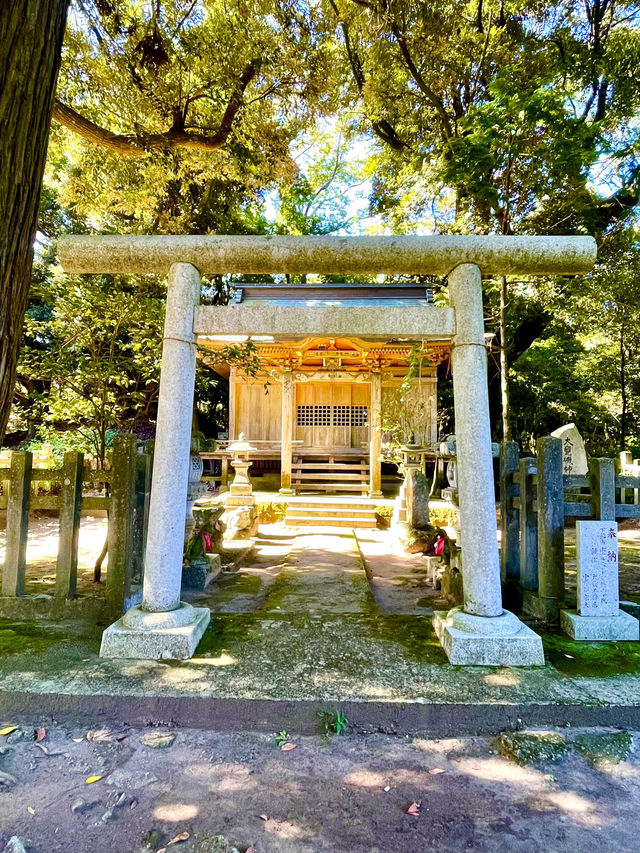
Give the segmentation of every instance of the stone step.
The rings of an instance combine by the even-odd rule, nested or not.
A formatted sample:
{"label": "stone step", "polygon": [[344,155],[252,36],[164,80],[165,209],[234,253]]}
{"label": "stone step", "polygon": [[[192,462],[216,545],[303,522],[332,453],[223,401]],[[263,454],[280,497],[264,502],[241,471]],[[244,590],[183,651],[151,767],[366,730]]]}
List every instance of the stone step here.
{"label": "stone step", "polygon": [[375,519],[365,518],[360,517],[354,518],[349,517],[313,516],[291,518],[287,515],[284,522],[289,526],[311,526],[342,527],[368,529],[376,528],[376,523]]}
{"label": "stone step", "polygon": [[297,481],[292,476],[292,487],[307,490],[338,491],[357,491],[362,493],[368,491],[368,482],[358,483],[349,482],[343,483],[327,482],[323,483],[311,482],[301,482]]}
{"label": "stone step", "polygon": [[293,473],[291,479],[301,481],[311,480],[322,481],[334,481],[341,485],[344,481],[348,482],[359,481],[368,481],[369,478],[367,474],[358,472],[344,473],[303,472],[305,473]]}
{"label": "stone step", "polygon": [[331,517],[340,517],[346,515],[352,518],[357,517],[362,517],[375,519],[375,511],[369,508],[319,507],[309,508],[311,507],[289,507],[286,514],[287,518],[320,516]]}
{"label": "stone step", "polygon": [[377,506],[376,502],[369,499],[361,499],[346,497],[342,498],[332,496],[331,498],[322,500],[312,498],[293,498],[288,500],[287,505],[288,509],[312,508],[313,509],[337,509],[344,512],[353,509],[363,510],[361,509],[373,510]]}

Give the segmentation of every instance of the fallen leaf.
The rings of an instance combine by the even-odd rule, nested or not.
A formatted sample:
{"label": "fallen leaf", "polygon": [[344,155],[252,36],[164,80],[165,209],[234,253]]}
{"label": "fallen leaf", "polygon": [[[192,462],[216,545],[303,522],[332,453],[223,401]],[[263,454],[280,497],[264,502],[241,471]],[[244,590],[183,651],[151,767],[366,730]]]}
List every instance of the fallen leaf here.
{"label": "fallen leaf", "polygon": [[130,804],[130,809],[133,809],[137,807],[138,803],[139,802],[135,799],[133,799]]}
{"label": "fallen leaf", "polygon": [[412,816],[420,816],[421,801],[414,801],[406,808],[405,813]]}
{"label": "fallen leaf", "polygon": [[169,841],[168,846],[182,842],[188,840],[190,836],[189,832],[185,831],[177,835]]}
{"label": "fallen leaf", "polygon": [[428,771],[429,775],[437,775],[441,774],[445,772],[445,770],[440,768],[433,768]]}
{"label": "fallen leaf", "polygon": [[159,731],[161,732],[153,732],[145,734],[140,737],[140,742],[144,745],[150,748],[166,748],[171,746],[176,739],[176,735],[173,733],[168,733]]}
{"label": "fallen leaf", "polygon": [[259,818],[264,821],[268,821],[268,816],[265,814],[261,814],[260,813]]}
{"label": "fallen leaf", "polygon": [[46,736],[46,729],[43,727],[39,727],[36,731],[36,742],[39,742],[43,740]]}
{"label": "fallen leaf", "polygon": [[18,726],[16,725],[10,725],[0,729],[0,735],[5,736],[6,736],[17,730]]}
{"label": "fallen leaf", "polygon": [[101,780],[103,777],[100,775],[91,775],[86,778],[85,783],[87,784],[91,784]]}
{"label": "fallen leaf", "polygon": [[127,735],[126,735],[116,738],[117,742],[122,742],[126,739]]}
{"label": "fallen leaf", "polygon": [[27,809],[28,813],[32,815],[35,815],[36,812],[34,807],[30,806],[28,806]]}
{"label": "fallen leaf", "polygon": [[115,739],[114,733],[108,729],[104,728],[101,728],[96,730],[89,730],[86,735],[86,739],[90,741],[101,742],[109,742]]}
{"label": "fallen leaf", "polygon": [[284,744],[283,744],[281,748],[281,751],[290,751],[296,748],[296,744],[288,742]]}

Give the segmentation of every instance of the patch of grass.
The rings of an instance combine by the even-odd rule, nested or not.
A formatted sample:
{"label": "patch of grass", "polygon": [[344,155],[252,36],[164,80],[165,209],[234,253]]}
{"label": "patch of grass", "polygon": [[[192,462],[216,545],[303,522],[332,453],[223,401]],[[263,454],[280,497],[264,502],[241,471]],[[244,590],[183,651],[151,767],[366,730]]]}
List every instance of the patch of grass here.
{"label": "patch of grass", "polygon": [[498,752],[505,757],[510,759],[521,765],[532,765],[558,762],[566,754],[570,746],[561,734],[550,732],[533,733],[529,732],[504,732],[496,739],[496,747]]}
{"label": "patch of grass", "polygon": [[619,763],[627,759],[632,747],[632,740],[629,732],[625,731],[596,734],[585,734],[576,738],[575,747],[578,752],[583,755],[590,765],[599,768],[605,768]]}

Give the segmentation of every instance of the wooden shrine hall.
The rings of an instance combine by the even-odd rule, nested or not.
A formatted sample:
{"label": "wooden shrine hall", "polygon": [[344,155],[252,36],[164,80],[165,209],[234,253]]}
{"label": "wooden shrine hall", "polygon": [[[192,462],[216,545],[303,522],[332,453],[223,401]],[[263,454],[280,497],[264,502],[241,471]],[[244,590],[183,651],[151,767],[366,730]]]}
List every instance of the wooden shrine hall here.
{"label": "wooden shrine hall", "polygon": [[[214,335],[198,337],[199,346],[211,351],[211,358],[203,357],[217,372],[229,379],[229,443],[243,433],[256,449],[252,456],[256,470],[280,470],[281,493],[287,495],[303,492],[367,494],[371,497],[381,496],[381,481],[384,414],[400,413],[410,396],[411,422],[403,426],[406,439],[425,445],[435,445],[437,438],[437,366],[450,356],[450,338],[422,340],[378,337],[366,333],[364,325],[362,337],[320,335],[236,336]],[[323,308],[392,306],[411,309],[433,306],[430,289],[420,285],[237,285],[232,301],[247,306],[282,308],[300,307],[312,312]],[[217,356],[225,347],[251,339],[261,367],[256,375],[250,375],[240,367],[222,363]],[[224,443],[219,442],[216,451],[205,455],[223,461],[223,483],[226,479],[227,454]],[[412,378],[405,382],[410,370]]]}

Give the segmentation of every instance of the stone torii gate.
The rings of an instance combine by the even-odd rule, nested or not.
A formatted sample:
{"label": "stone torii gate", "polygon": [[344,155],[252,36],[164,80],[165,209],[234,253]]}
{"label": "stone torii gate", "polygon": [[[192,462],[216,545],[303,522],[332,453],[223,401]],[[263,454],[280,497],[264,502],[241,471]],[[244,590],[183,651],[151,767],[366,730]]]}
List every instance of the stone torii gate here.
{"label": "stone torii gate", "polygon": [[[542,640],[502,605],[490,430],[481,274],[578,274],[590,271],[596,258],[595,241],[589,237],[416,236],[396,237],[172,236],[68,236],[61,239],[58,248],[61,264],[68,273],[165,274],[169,275],[154,462],[142,604],[132,608],[103,633],[101,656],[154,659],[191,657],[211,617],[208,608],[196,608],[180,601],[184,530],[196,355],[197,335],[366,335],[379,338],[452,339],[452,370],[454,387],[464,598],[464,606],[434,615],[434,626],[451,662],[462,664],[543,665]],[[426,274],[447,275],[451,308],[424,307],[409,310],[396,306],[302,308],[266,305],[199,306],[200,274]]]}

